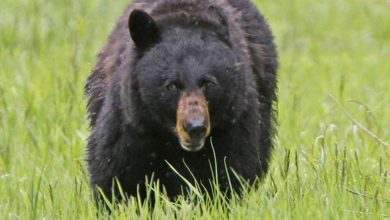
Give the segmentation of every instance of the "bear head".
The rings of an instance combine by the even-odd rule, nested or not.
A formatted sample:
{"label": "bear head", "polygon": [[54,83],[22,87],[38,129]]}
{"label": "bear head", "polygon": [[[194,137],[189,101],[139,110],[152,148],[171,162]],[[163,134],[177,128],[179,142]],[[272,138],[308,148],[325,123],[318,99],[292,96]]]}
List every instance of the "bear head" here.
{"label": "bear head", "polygon": [[142,105],[149,118],[156,125],[171,133],[178,141],[183,149],[190,152],[195,152],[202,149],[208,136],[218,130],[222,130],[232,125],[243,110],[248,93],[246,89],[246,76],[251,69],[245,64],[243,54],[232,46],[234,42],[230,39],[227,21],[223,14],[211,6],[204,14],[172,13],[168,16],[153,16],[141,10],[134,10],[129,16],[129,32],[134,44],[135,56],[130,79],[133,92],[138,94],[140,101],[135,105]]}

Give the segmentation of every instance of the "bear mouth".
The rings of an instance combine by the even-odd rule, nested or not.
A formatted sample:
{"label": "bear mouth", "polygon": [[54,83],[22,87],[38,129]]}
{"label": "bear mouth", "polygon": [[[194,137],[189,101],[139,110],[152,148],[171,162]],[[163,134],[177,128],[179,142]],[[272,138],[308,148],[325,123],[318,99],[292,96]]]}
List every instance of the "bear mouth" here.
{"label": "bear mouth", "polygon": [[175,132],[179,140],[181,147],[188,152],[196,152],[200,150],[204,147],[205,141],[211,130],[210,125],[210,118],[208,110],[208,103],[202,91],[190,91],[192,92],[185,91],[180,95],[179,102],[177,108],[177,114]]}
{"label": "bear mouth", "polygon": [[202,139],[200,142],[196,143],[188,143],[184,141],[179,138],[180,140],[180,144],[183,149],[188,152],[196,152],[200,150],[204,147],[205,141],[205,139]]}

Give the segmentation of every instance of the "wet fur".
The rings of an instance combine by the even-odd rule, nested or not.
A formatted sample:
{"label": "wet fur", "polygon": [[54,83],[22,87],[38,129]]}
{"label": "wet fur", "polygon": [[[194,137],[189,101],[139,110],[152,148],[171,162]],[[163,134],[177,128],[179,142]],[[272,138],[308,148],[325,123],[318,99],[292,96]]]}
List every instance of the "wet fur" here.
{"label": "wet fur", "polygon": [[[167,165],[166,160],[191,181],[191,175],[185,167],[183,161],[190,167],[192,172],[200,182],[204,184],[207,190],[211,190],[209,183],[211,176],[209,160],[213,161],[213,153],[208,140],[204,149],[198,153],[185,152],[179,146],[177,139],[158,115],[150,113],[149,109],[154,107],[147,106],[142,100],[138,81],[139,77],[133,70],[142,55],[136,50],[130,37],[127,24],[129,15],[134,9],[140,9],[147,12],[162,25],[184,26],[193,25],[190,17],[197,16],[199,28],[214,29],[221,41],[225,41],[234,52],[240,57],[240,61],[235,63],[235,67],[241,73],[231,85],[231,92],[227,93],[235,103],[227,105],[234,110],[213,109],[220,114],[211,115],[212,119],[217,121],[217,127],[212,127],[211,133],[217,158],[220,186],[223,191],[228,190],[229,186],[224,166],[225,161],[229,167],[250,182],[267,172],[272,148],[273,118],[273,104],[276,99],[276,87],[277,55],[272,35],[266,22],[253,4],[246,0],[135,0],[126,10],[111,34],[106,45],[99,54],[96,64],[86,83],[86,94],[89,100],[88,107],[91,123],[91,135],[88,141],[87,159],[91,182],[94,189],[101,188],[106,195],[111,198],[113,178],[117,178],[128,195],[136,195],[139,184],[141,196],[145,196],[145,177],[158,179],[165,188],[168,195],[172,198],[180,194],[184,183]],[[239,190],[239,183],[233,178],[233,190]],[[217,9],[217,13],[209,13],[210,4]],[[167,101],[167,106],[177,108],[169,105],[172,102]],[[162,105],[161,115],[164,110]]]}

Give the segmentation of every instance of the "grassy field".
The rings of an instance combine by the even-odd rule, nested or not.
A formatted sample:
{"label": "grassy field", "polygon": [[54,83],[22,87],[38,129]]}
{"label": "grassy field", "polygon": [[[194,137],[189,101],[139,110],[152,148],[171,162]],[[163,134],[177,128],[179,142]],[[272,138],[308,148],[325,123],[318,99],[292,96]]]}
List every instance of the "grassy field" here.
{"label": "grassy field", "polygon": [[[330,0],[324,1],[302,0],[260,0],[256,2],[267,18],[275,34],[280,56],[278,118],[279,122],[272,165],[269,174],[258,189],[249,191],[242,201],[234,200],[227,206],[217,202],[196,202],[181,200],[175,204],[162,200],[151,213],[149,209],[135,202],[122,206],[109,217],[103,215],[98,218],[135,219],[282,219],[390,219],[390,2],[386,0]],[[80,1],[44,0],[1,0],[0,5],[0,219],[98,219],[91,195],[84,161],[86,140],[88,133],[83,85],[99,51],[126,4],[127,0],[115,1],[91,0]]]}

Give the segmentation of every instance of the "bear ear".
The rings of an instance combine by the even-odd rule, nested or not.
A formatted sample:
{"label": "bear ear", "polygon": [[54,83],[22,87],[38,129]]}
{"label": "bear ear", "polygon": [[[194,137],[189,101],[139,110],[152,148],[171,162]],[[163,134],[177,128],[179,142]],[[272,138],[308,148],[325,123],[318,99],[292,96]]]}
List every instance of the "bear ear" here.
{"label": "bear ear", "polygon": [[225,41],[230,47],[229,36],[229,29],[228,20],[222,8],[219,7],[214,5],[210,5],[208,8],[208,12],[214,17],[221,26],[222,28],[219,30],[217,32],[222,40]]}
{"label": "bear ear", "polygon": [[215,5],[210,5],[208,8],[208,12],[216,16],[219,22],[222,26],[227,27],[228,25],[227,18],[225,14],[221,8]]}
{"label": "bear ear", "polygon": [[146,49],[152,46],[157,43],[160,39],[160,33],[158,28],[155,22],[151,16],[144,11],[140,10],[133,10],[129,17],[128,23],[130,35],[135,44],[138,49]]}

